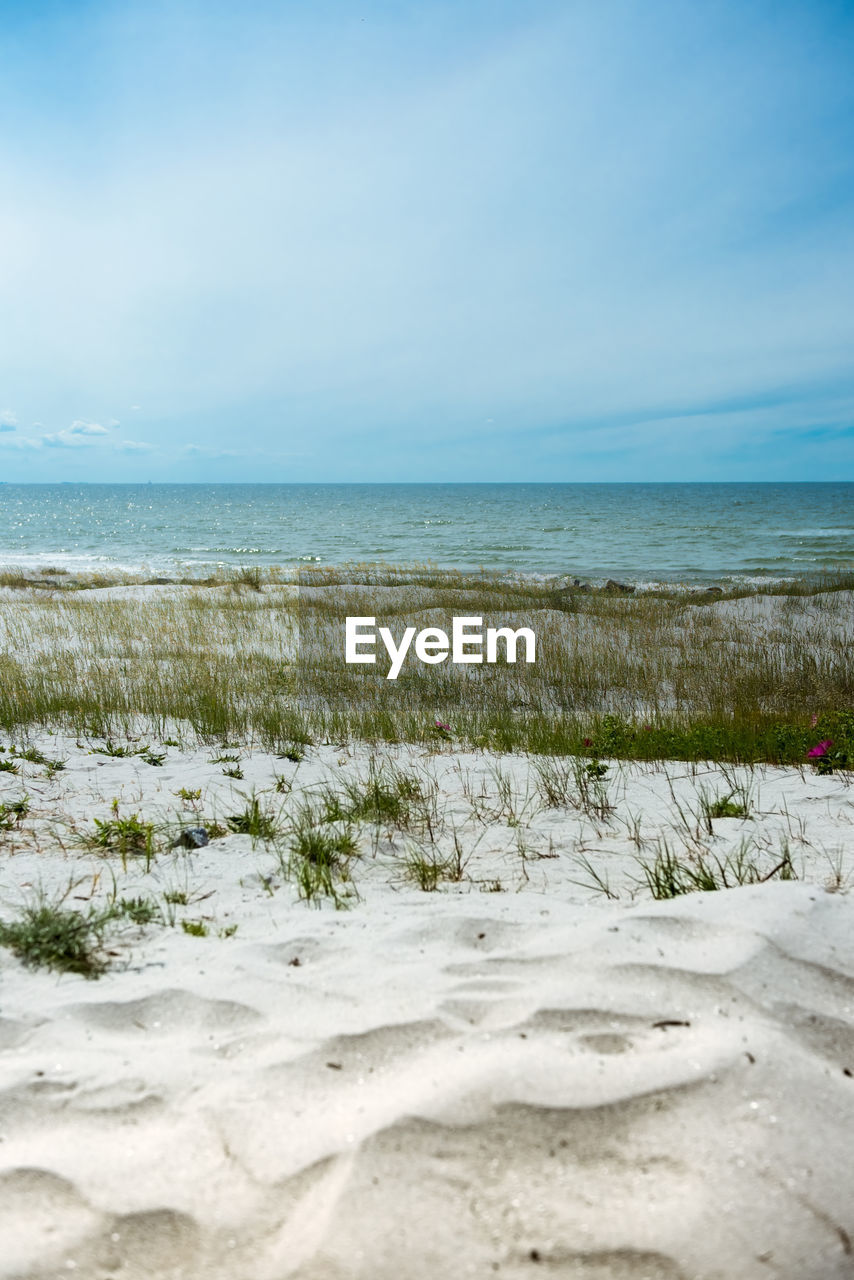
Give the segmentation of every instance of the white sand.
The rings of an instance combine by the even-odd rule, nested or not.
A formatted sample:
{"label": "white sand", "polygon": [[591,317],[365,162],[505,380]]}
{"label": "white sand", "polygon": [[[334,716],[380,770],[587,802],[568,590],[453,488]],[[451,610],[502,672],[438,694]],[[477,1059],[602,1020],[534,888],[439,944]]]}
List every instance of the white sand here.
{"label": "white sand", "polygon": [[[76,1274],[90,1280],[316,1280],[540,1276],[665,1280],[837,1280],[854,1273],[854,903],[844,890],[854,872],[854,791],[840,778],[769,767],[738,777],[751,786],[751,820],[718,819],[714,835],[691,828],[699,794],[727,791],[719,772],[686,767],[610,769],[610,817],[540,807],[527,760],[407,751],[395,755],[436,778],[447,853],[454,824],[469,859],[464,880],[425,894],[404,878],[407,838],[362,828],[362,856],[351,868],[359,897],[347,911],[307,906],[283,878],[274,850],[232,834],[195,853],[161,852],[151,867],[93,856],[77,840],[119,798],[120,813],[175,819],[178,788],[203,788],[203,814],[221,819],[284,773],[299,790],[365,770],[367,750],[314,749],[300,766],[242,751],[243,781],[229,781],[207,751],[170,750],[164,767],[88,754],[88,745],[39,736],[38,746],[69,764],[51,780],[34,764],[0,776],[0,800],[29,793],[33,808],[20,830],[0,837],[0,915],[9,921],[39,886],[81,909],[110,895],[188,893],[174,925],[124,926],[114,936],[111,969],[98,981],[26,968],[6,949],[0,950],[0,1277],[33,1280]],[[800,878],[655,903],[641,886],[633,833],[649,859],[657,837],[726,855],[745,841],[770,870],[786,840]],[[606,872],[614,901],[585,887],[584,858]],[[502,806],[496,766],[511,780],[511,809]],[[183,933],[181,919],[207,923],[207,938]]]}

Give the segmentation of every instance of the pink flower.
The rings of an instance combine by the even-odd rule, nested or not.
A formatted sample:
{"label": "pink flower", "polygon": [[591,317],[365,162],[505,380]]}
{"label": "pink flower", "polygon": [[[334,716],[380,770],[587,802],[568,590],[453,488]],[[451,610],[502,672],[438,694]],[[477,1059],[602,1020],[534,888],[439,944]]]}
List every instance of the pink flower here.
{"label": "pink flower", "polygon": [[439,730],[443,732],[450,732],[450,725],[441,721],[437,719],[435,722],[435,727]]}
{"label": "pink flower", "polygon": [[582,744],[586,747],[592,746],[592,739],[585,737]]}
{"label": "pink flower", "polygon": [[652,725],[646,724],[643,727],[644,731],[651,732],[653,727]]}
{"label": "pink flower", "polygon": [[814,759],[820,758],[826,755],[828,751],[833,745],[833,740],[823,740],[811,748],[807,753],[807,759]]}
{"label": "pink flower", "polygon": [[817,723],[818,719],[818,713],[812,713],[810,720],[810,726],[815,727]]}

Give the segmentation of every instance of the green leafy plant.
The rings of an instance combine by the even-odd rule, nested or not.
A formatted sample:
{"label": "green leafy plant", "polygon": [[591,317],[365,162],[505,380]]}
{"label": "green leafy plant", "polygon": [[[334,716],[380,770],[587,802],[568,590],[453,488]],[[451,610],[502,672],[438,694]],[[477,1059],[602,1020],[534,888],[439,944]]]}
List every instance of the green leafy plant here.
{"label": "green leafy plant", "polygon": [[194,807],[201,799],[202,793],[202,788],[192,789],[182,787],[174,794],[189,805]]}
{"label": "green leafy plant", "polygon": [[203,920],[191,921],[186,919],[181,921],[182,930],[187,934],[197,937],[206,937],[209,933],[209,929]]}
{"label": "green leafy plant", "polygon": [[584,771],[589,778],[596,779],[600,779],[605,777],[608,771],[608,765],[601,762],[597,759],[593,759],[584,766]]}
{"label": "green leafy plant", "polygon": [[580,757],[573,757],[572,764],[578,807],[589,816],[601,820],[606,820],[613,809],[604,779],[608,768],[597,760],[585,762]]}

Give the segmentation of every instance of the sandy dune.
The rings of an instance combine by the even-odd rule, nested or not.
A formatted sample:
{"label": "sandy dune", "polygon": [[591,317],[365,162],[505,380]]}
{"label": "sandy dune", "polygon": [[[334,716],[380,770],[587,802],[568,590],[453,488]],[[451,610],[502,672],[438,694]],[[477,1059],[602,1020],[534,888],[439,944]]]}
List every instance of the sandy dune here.
{"label": "sandy dune", "polygon": [[[0,955],[0,1277],[39,1280],[76,1274],[91,1280],[322,1280],[552,1275],[590,1280],[840,1279],[854,1274],[854,902],[824,885],[827,870],[808,834],[850,847],[851,800],[842,782],[770,768],[762,773],[753,836],[774,829],[784,796],[789,823],[803,817],[802,878],[654,902],[628,879],[628,840],[614,825],[601,824],[599,858],[610,862],[619,898],[610,902],[578,885],[574,858],[596,838],[585,815],[530,809],[524,827],[534,849],[520,870],[516,829],[486,825],[466,880],[424,894],[393,872],[399,841],[367,844],[353,875],[361,897],[346,911],[306,906],[274,872],[270,850],[232,834],[195,853],[163,853],[148,872],[129,866],[121,892],[187,884],[190,916],[212,923],[206,938],[163,925],[124,929],[110,971],[98,981],[26,968],[6,949]],[[69,833],[120,793],[145,812],[181,785],[207,785],[220,812],[227,812],[231,784],[203,753],[171,753],[164,768],[94,756],[68,743],[69,764],[53,781],[23,780],[35,802],[33,836],[4,847],[0,907],[6,919],[32,886],[68,886],[82,902],[108,884],[107,862],[77,849]],[[634,768],[621,779],[620,804],[664,825],[670,820],[663,772]],[[491,762],[448,755],[417,762],[434,770],[450,812],[463,813],[459,779]],[[361,761],[326,750],[290,770],[300,786]],[[244,791],[284,766],[261,754],[246,758]],[[672,766],[668,787],[697,787],[683,766]],[[524,793],[526,762],[504,762]],[[487,892],[487,869],[502,878],[504,892]],[[21,779],[2,775],[3,795],[21,788]]]}

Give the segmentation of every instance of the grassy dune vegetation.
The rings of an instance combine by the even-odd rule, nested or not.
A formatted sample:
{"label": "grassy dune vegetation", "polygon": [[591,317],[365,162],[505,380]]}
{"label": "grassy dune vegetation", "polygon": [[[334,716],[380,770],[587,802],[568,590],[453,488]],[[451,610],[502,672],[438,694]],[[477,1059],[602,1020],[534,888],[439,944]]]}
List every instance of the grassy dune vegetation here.
{"label": "grassy dune vegetation", "polygon": [[[9,734],[49,726],[113,739],[129,731],[185,741],[246,740],[286,754],[318,741],[443,741],[507,751],[648,759],[668,758],[799,763],[819,739],[832,742],[827,763],[844,768],[854,756],[854,675],[851,662],[853,574],[777,587],[773,592],[636,592],[576,587],[561,581],[506,580],[494,575],[353,566],[300,572],[297,583],[274,571],[251,570],[126,593],[92,591],[107,584],[43,572],[37,579],[7,572],[0,584],[0,724]],[[344,618],[353,615],[371,615],[399,639],[405,626],[450,628],[453,615],[481,615],[486,626],[529,626],[537,633],[537,661],[534,665],[424,666],[410,654],[397,681],[386,680],[387,662],[380,646],[377,666],[345,665]]]}

